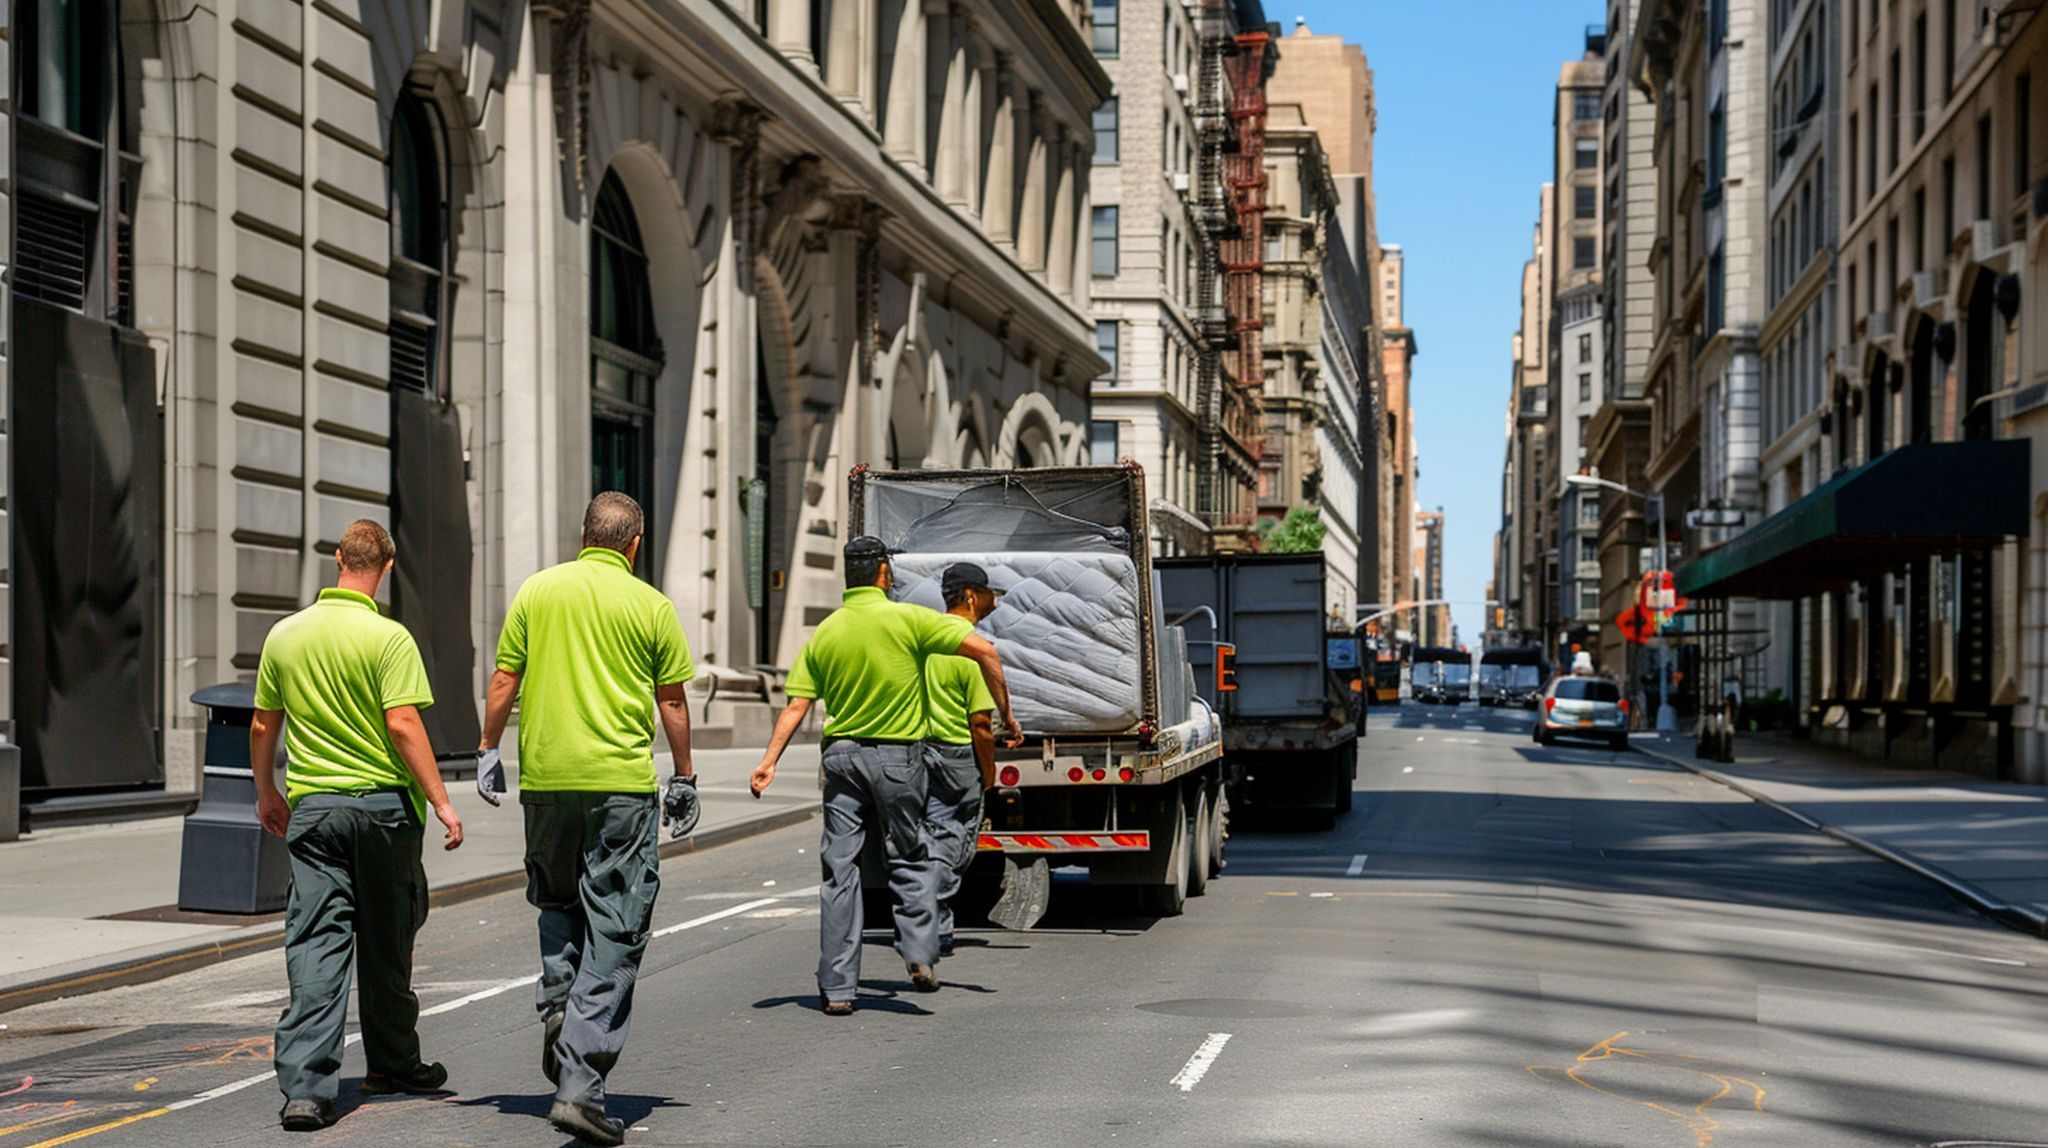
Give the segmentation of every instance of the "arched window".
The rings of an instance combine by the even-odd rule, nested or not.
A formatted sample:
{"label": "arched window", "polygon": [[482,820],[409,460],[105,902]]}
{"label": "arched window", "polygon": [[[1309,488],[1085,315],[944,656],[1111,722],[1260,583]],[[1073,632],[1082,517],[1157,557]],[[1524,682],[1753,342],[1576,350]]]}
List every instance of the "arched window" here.
{"label": "arched window", "polygon": [[393,110],[389,155],[390,263],[390,381],[393,386],[440,397],[442,384],[444,292],[448,279],[448,238],[445,163],[437,117],[426,102],[409,92],[400,96]]}
{"label": "arched window", "polygon": [[654,387],[663,367],[663,350],[655,328],[646,253],[631,202],[616,172],[608,172],[599,190],[592,220],[589,274],[592,408],[592,493],[614,489],[637,499],[647,517],[648,537],[643,538],[639,568],[644,576],[651,567],[651,530],[656,518],[652,497]]}

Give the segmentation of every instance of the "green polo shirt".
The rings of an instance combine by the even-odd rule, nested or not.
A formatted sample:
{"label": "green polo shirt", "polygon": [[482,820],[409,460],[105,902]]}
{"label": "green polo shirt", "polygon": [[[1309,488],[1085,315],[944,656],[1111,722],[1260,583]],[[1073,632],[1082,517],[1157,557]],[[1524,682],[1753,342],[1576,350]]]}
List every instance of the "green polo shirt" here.
{"label": "green polo shirt", "polygon": [[690,680],[696,674],[675,605],[659,590],[635,577],[623,554],[603,547],[583,548],[578,558],[529,576],[516,593],[501,632],[496,667],[520,675],[519,783],[522,790],[630,793],[653,793],[659,788],[651,759],[656,728],[655,689]]}
{"label": "green polo shirt", "polygon": [[928,736],[925,669],[927,657],[954,654],[973,628],[965,619],[913,604],[892,601],[876,586],[845,590],[842,607],[823,620],[800,653],[786,680],[785,691],[790,697],[820,699],[830,717],[823,730],[825,736],[917,741]]}
{"label": "green polo shirt", "polygon": [[927,659],[925,673],[930,741],[957,746],[972,744],[970,721],[971,715],[993,711],[997,708],[979,665],[970,659],[956,656],[937,656]]}
{"label": "green polo shirt", "polygon": [[255,705],[260,709],[286,712],[286,798],[293,807],[307,794],[385,788],[409,788],[416,813],[425,818],[425,798],[394,746],[385,725],[385,711],[404,706],[432,706],[433,696],[415,640],[401,624],[382,615],[373,599],[354,590],[322,589],[316,603],[275,623],[264,641],[258,672]]}

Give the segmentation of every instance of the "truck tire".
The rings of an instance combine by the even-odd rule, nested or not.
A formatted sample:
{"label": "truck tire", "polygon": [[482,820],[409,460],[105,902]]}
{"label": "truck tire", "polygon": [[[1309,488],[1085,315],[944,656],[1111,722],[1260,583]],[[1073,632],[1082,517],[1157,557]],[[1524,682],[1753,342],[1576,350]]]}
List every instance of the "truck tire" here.
{"label": "truck tire", "polygon": [[1205,860],[1210,878],[1220,877],[1225,867],[1225,849],[1229,827],[1229,806],[1228,787],[1221,784],[1215,784],[1208,787],[1210,806],[1209,854]]}
{"label": "truck tire", "polygon": [[1190,788],[1194,801],[1189,817],[1189,853],[1187,895],[1193,897],[1204,896],[1211,875],[1208,863],[1212,825],[1210,813],[1211,797],[1206,786],[1194,783]]}
{"label": "truck tire", "polygon": [[1167,851],[1164,857],[1167,877],[1164,883],[1140,886],[1140,903],[1143,914],[1156,917],[1176,917],[1184,912],[1189,885],[1190,857],[1188,822],[1183,792],[1176,786],[1165,802],[1165,809],[1154,825],[1155,845],[1162,841]]}

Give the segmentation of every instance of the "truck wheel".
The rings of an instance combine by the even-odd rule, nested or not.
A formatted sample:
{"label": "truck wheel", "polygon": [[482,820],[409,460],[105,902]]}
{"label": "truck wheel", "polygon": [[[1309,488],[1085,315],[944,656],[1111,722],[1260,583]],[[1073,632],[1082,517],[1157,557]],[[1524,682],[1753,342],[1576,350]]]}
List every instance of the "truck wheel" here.
{"label": "truck wheel", "polygon": [[1167,800],[1164,814],[1155,823],[1155,845],[1162,843],[1168,852],[1164,858],[1167,876],[1163,884],[1140,886],[1141,909],[1147,916],[1172,917],[1183,914],[1188,893],[1190,865],[1189,837],[1184,795],[1177,787]]}
{"label": "truck wheel", "polygon": [[1194,801],[1189,820],[1189,853],[1187,891],[1188,897],[1204,896],[1210,875],[1208,863],[1211,827],[1210,806],[1211,799],[1206,787],[1198,784],[1193,787]]}
{"label": "truck wheel", "polygon": [[1225,845],[1228,836],[1229,822],[1229,803],[1227,787],[1222,785],[1209,786],[1210,811],[1209,852],[1204,860],[1211,878],[1220,876],[1225,868]]}

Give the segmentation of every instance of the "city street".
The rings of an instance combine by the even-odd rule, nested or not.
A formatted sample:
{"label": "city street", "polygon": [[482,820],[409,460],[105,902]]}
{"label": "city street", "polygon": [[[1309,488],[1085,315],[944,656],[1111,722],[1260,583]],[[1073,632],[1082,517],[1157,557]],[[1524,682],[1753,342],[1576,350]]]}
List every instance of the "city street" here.
{"label": "city street", "polygon": [[[670,861],[630,1042],[612,1081],[612,1111],[631,1120],[630,1144],[1014,1144],[1018,1143],[1836,1145],[2039,1140],[2048,1108],[2042,943],[1977,919],[1920,878],[1826,839],[1722,787],[1637,754],[1530,742],[1525,712],[1412,706],[1376,711],[1361,759],[1357,808],[1328,833],[1240,827],[1230,842],[1228,873],[1178,919],[1142,921],[1076,882],[1058,886],[1052,915],[1033,933],[969,930],[934,996],[913,995],[882,934],[871,932],[859,1013],[844,1021],[820,1016],[814,995],[816,822]],[[282,954],[272,951],[167,980],[0,1015],[0,1137],[8,1147],[273,1144],[278,1095],[268,1075],[271,1028],[285,994]],[[449,1064],[453,1093],[441,1099],[359,1098],[360,1049],[350,1049],[340,1123],[307,1144],[553,1145],[531,993],[533,915],[516,892],[437,910],[422,937],[416,970],[426,1054]]]}

